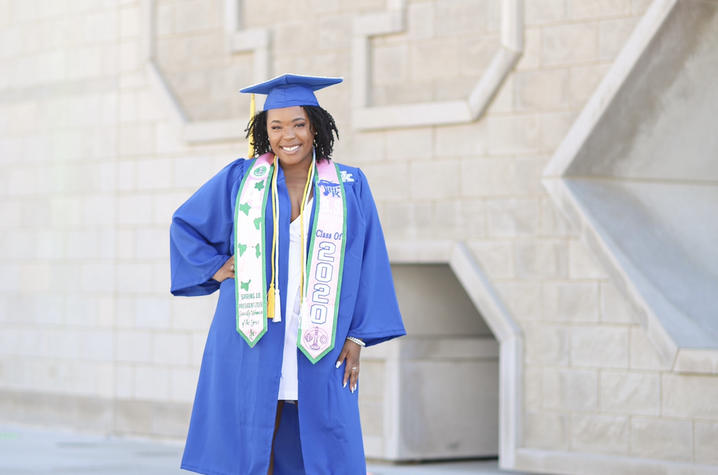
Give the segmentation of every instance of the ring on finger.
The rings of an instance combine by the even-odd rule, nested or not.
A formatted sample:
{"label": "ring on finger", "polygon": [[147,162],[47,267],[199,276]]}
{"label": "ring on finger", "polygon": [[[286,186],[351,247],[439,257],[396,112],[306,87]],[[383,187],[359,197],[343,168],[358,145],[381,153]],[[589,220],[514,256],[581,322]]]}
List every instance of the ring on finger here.
{"label": "ring on finger", "polygon": [[352,366],[351,371],[354,372],[358,371],[358,368],[357,367],[353,367]]}

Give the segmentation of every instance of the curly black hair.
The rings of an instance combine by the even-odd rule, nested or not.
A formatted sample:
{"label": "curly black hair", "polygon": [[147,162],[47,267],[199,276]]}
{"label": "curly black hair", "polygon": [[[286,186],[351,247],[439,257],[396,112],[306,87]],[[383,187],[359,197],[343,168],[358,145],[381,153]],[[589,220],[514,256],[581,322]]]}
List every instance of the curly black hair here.
{"label": "curly black hair", "polygon": [[[339,133],[334,119],[329,112],[319,106],[301,106],[305,111],[308,117],[310,123],[316,133],[313,144],[316,151],[316,155],[318,159],[325,158],[330,158],[333,150],[334,140],[339,138]],[[267,111],[261,111],[254,116],[249,122],[245,130],[247,139],[252,136],[255,157],[265,153],[272,152],[267,131]]]}

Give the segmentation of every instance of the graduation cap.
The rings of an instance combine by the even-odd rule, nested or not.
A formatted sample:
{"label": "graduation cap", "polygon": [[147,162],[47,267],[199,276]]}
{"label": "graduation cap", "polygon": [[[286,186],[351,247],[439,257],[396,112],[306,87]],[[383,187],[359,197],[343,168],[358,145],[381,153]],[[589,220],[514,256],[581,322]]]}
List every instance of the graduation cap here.
{"label": "graduation cap", "polygon": [[344,78],[336,77],[330,77],[308,76],[289,74],[284,74],[264,82],[241,89],[240,92],[245,93],[251,93],[266,94],[267,98],[264,104],[263,110],[267,110],[295,106],[318,106],[319,104],[314,94],[314,91],[342,82]]}
{"label": "graduation cap", "polygon": [[[319,106],[314,91],[339,83],[344,79],[340,77],[329,77],[283,74],[267,81],[246,87],[239,91],[243,93],[251,93],[250,108],[250,117],[255,116],[255,93],[267,95],[263,109],[264,111],[293,106]],[[253,157],[253,147],[250,136],[249,157]]]}

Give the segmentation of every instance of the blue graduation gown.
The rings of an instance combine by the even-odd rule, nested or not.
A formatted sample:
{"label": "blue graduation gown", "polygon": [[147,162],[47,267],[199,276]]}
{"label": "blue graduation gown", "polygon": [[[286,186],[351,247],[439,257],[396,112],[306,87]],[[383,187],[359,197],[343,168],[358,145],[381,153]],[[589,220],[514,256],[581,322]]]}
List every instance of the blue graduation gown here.
{"label": "blue graduation gown", "polygon": [[[220,284],[211,278],[232,254],[234,206],[241,181],[254,160],[237,159],[207,182],[175,212],[170,230],[171,262],[171,293],[180,296],[206,295],[220,289],[216,310],[207,338],[181,468],[205,474],[266,474],[269,462],[281,369],[286,317],[279,322],[268,321],[268,331],[252,349],[236,331],[234,279],[227,279]],[[366,475],[366,470],[358,407],[358,393],[342,387],[344,365],[337,369],[335,365],[347,336],[357,337],[372,345],[405,334],[395,294],[386,247],[374,201],[365,176],[358,168],[339,165],[344,177],[347,211],[347,239],[337,323],[335,348],[314,365],[298,349],[298,421],[305,472],[311,474]],[[281,291],[282,309],[286,309],[290,203],[281,167],[278,176],[280,252],[280,271],[278,279]],[[272,243],[271,193],[267,200],[266,243]],[[266,259],[268,281],[271,274],[270,261]]]}

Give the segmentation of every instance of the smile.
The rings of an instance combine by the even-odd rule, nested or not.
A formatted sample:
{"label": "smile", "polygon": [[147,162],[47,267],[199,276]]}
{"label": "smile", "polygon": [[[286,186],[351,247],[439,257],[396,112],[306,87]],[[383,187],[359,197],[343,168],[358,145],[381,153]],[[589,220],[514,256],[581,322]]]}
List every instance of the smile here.
{"label": "smile", "polygon": [[281,149],[287,152],[293,152],[299,149],[300,145],[294,145],[296,146],[292,146],[288,147],[284,146],[280,147],[283,148]]}

